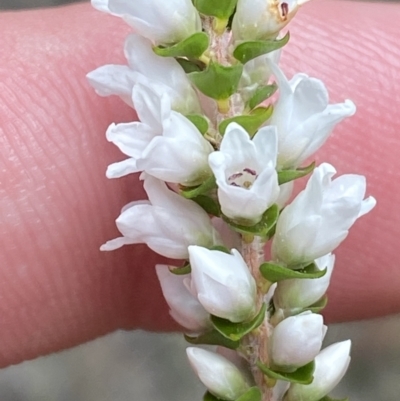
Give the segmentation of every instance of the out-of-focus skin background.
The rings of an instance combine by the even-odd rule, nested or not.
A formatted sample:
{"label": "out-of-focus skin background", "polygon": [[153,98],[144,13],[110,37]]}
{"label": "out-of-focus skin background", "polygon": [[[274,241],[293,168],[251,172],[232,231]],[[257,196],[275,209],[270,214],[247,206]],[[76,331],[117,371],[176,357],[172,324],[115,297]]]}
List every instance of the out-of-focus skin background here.
{"label": "out-of-focus skin background", "polygon": [[[189,369],[185,357],[185,343],[180,334],[156,334],[139,331],[131,332],[121,331],[73,349],[8,368],[0,371],[0,401],[140,401],[177,401],[200,400],[204,389]],[[334,393],[340,398],[348,395],[352,401],[400,401],[400,316],[394,316],[378,320],[332,325],[326,340],[326,344],[351,338],[353,342],[352,355],[353,359],[349,372]],[[60,4],[71,3],[74,0],[0,0],[0,10],[55,6]]]}

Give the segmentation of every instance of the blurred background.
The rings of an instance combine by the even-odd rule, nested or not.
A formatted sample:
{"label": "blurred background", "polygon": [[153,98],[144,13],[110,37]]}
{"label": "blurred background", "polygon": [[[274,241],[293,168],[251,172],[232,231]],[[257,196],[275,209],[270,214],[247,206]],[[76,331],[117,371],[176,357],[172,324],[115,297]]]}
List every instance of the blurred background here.
{"label": "blurred background", "polygon": [[[0,371],[0,401],[176,401],[200,401],[205,390],[189,369],[185,356],[186,343],[180,334],[156,334],[139,331],[129,332],[120,331],[70,350],[11,367]],[[349,338],[353,340],[352,363],[348,373],[336,389],[334,394],[341,398],[348,395],[352,401],[400,401],[400,316],[393,316],[382,319],[360,322],[332,325],[326,339],[326,345]],[[0,10],[54,6],[74,2],[74,0],[0,0]]]}

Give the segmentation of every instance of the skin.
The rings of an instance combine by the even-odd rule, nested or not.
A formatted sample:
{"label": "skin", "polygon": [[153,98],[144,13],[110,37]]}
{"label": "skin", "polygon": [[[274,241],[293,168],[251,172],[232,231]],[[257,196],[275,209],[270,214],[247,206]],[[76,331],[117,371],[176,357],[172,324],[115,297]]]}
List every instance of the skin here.
{"label": "skin", "polygon": [[[153,265],[163,260],[142,246],[130,246],[111,253],[101,253],[98,245],[118,235],[114,222],[123,204],[145,196],[136,176],[115,180],[106,180],[104,173],[108,164],[125,157],[105,140],[104,133],[110,122],[132,121],[135,113],[117,98],[101,98],[86,84],[85,73],[105,63],[123,63],[122,41],[130,29],[119,20],[95,11],[86,3],[57,9],[2,13],[0,17],[1,42],[0,89],[0,241],[2,245],[0,255],[0,367],[79,344],[116,329],[144,328],[154,330],[174,329],[156,279]],[[399,136],[400,51],[398,45],[400,7],[396,4],[339,2],[335,0],[314,2],[305,5],[290,26],[292,38],[284,55],[282,65],[288,76],[299,71],[321,78],[329,88],[332,102],[352,98],[359,108],[356,116],[342,123],[317,157],[317,161],[327,161],[338,167],[339,173],[350,172],[365,174],[368,180],[368,193],[378,198],[378,205],[372,213],[358,221],[345,242],[337,252],[337,264],[329,294],[330,302],[325,314],[327,322],[375,317],[400,312],[400,270],[397,256],[400,219],[400,189],[398,179],[400,141]]]}

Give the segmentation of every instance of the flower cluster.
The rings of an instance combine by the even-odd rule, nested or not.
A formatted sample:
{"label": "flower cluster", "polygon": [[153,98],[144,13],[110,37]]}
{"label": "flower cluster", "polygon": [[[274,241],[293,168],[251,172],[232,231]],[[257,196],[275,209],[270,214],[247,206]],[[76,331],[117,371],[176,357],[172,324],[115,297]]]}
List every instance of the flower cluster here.
{"label": "flower cluster", "polygon": [[[117,95],[136,110],[139,121],[110,125],[105,136],[129,158],[109,166],[107,176],[112,179],[140,171],[148,199],[125,205],[116,221],[121,236],[104,244],[101,250],[113,250],[127,244],[144,243],[161,255],[181,261],[178,266],[157,265],[156,270],[171,316],[191,333],[185,337],[191,344],[221,345],[224,351],[213,352],[196,347],[188,348],[187,353],[191,366],[208,389],[205,399],[233,401],[321,401],[332,390],[345,373],[349,363],[350,341],[338,343],[321,350],[327,329],[319,312],[326,304],[326,293],[335,263],[333,252],[346,237],[355,221],[375,206],[373,197],[365,198],[366,182],[363,176],[349,174],[333,179],[336,169],[328,163],[304,165],[326,141],[336,124],[355,113],[355,106],[350,100],[337,104],[330,104],[327,90],[320,80],[298,73],[289,81],[278,66],[280,51],[289,38],[280,33],[297,11],[302,1],[229,0],[218,2],[207,0],[134,1],[124,0],[91,0],[94,8],[121,18],[135,30],[125,41],[126,65],[106,65],[88,74],[89,82],[101,96]],[[294,180],[310,174],[306,187],[290,203]],[[264,261],[264,248],[271,239],[271,261]],[[279,96],[272,96],[278,87]]]}

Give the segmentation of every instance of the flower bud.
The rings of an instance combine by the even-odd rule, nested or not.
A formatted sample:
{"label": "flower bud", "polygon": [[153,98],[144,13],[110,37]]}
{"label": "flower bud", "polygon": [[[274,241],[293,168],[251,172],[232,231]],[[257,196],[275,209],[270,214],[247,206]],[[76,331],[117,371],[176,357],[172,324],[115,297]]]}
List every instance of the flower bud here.
{"label": "flower bud", "polygon": [[301,308],[302,309],[312,305],[321,299],[327,291],[335,262],[335,255],[329,254],[315,260],[318,270],[323,270],[327,267],[327,272],[323,277],[316,279],[291,279],[283,280],[279,282],[273,298],[275,307],[286,310]]}
{"label": "flower bud", "polygon": [[320,353],[315,359],[315,364],[314,379],[312,383],[308,385],[293,383],[286,394],[284,401],[297,401],[301,400],[314,401],[319,401],[334,389],[346,372],[350,362],[350,355],[351,341],[347,339],[347,341],[336,343],[324,349]]}
{"label": "flower bud", "polygon": [[222,356],[200,348],[190,347],[187,350],[187,355],[190,363],[193,369],[203,384],[206,386],[210,393],[223,400],[232,401],[236,400],[248,390],[249,386],[239,369],[232,363]]}
{"label": "flower bud", "polygon": [[212,326],[211,325],[210,316],[198,301],[188,290],[184,284],[185,276],[176,275],[171,273],[166,265],[156,265],[156,271],[164,297],[170,309],[170,314],[174,320],[184,327],[194,332],[200,332]]}
{"label": "flower bud", "polygon": [[238,0],[236,12],[233,20],[232,27],[233,36],[236,41],[241,40],[255,40],[272,39],[277,36],[278,32],[287,25],[297,12],[298,8],[308,0],[277,0]]}
{"label": "flower bud", "polygon": [[198,246],[189,246],[189,255],[192,272],[191,288],[193,293],[197,295],[199,301],[208,312],[213,315],[230,320],[232,322],[242,322],[251,318],[256,314],[256,284],[254,279],[250,273],[246,264],[239,252],[233,249],[231,254],[218,251],[214,251]]}
{"label": "flower bud", "polygon": [[321,315],[310,313],[312,312],[305,312],[298,315],[286,318],[275,327],[271,339],[271,357],[274,365],[280,368],[289,369],[298,368],[307,364],[313,360],[318,354],[321,348],[323,339],[326,332],[326,326],[323,325],[323,319]]}

